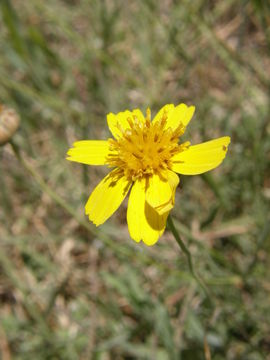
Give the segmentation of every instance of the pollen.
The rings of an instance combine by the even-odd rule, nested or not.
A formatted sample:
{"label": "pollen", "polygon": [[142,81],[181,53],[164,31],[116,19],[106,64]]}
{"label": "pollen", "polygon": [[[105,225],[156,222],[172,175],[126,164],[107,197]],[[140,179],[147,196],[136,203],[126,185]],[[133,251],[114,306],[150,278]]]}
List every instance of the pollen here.
{"label": "pollen", "polygon": [[168,113],[164,111],[163,115],[157,122],[151,122],[151,113],[149,108],[146,113],[145,122],[139,121],[135,114],[128,119],[129,128],[123,130],[118,123],[118,127],[122,134],[118,139],[109,139],[110,149],[110,153],[107,158],[106,162],[109,167],[116,167],[129,179],[133,181],[144,177],[148,177],[154,174],[158,174],[161,176],[169,169],[171,169],[172,165],[171,158],[176,154],[188,148],[189,142],[178,144],[179,137],[184,134],[184,127],[181,123],[175,130],[167,126]]}

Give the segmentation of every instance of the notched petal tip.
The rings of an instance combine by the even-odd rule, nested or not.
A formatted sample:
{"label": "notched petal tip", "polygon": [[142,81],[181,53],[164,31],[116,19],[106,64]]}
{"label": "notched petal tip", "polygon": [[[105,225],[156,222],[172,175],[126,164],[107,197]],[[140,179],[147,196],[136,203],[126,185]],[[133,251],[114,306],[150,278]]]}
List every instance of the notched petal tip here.
{"label": "notched petal tip", "polygon": [[231,140],[230,136],[225,136],[219,139],[223,139],[224,141],[224,146],[225,144],[228,148],[228,146],[231,142]]}
{"label": "notched petal tip", "polygon": [[85,205],[85,215],[87,215],[90,222],[96,226],[96,227],[100,227],[98,226],[102,225],[102,222],[99,222],[95,221],[95,220],[91,215],[88,211],[87,213],[86,207]]}
{"label": "notched petal tip", "polygon": [[208,171],[212,170],[220,165],[223,161],[226,155],[230,141],[230,137],[226,136],[199,144],[191,146],[187,149],[175,155],[172,160],[173,163],[172,170],[180,174],[187,175],[196,175],[204,173]]}
{"label": "notched petal tip", "polygon": [[108,155],[110,151],[109,148],[109,144],[107,140],[81,140],[73,143],[73,147],[72,147],[66,152],[67,160],[85,164],[90,165],[106,165],[106,160]]}
{"label": "notched petal tip", "polygon": [[67,156],[71,156],[74,148],[70,148],[66,153]]}

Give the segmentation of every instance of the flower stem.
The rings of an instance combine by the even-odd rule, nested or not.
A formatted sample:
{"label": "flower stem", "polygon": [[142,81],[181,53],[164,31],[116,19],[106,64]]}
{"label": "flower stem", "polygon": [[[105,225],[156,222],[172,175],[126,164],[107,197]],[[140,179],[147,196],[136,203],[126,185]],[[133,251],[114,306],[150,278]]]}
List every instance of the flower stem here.
{"label": "flower stem", "polygon": [[211,296],[210,298],[209,292],[206,286],[203,282],[198,276],[194,270],[193,266],[192,257],[190,252],[182,240],[179,234],[176,229],[171,216],[169,214],[167,222],[169,228],[178,244],[180,248],[186,256],[187,257],[189,269],[192,276],[200,287],[201,287],[207,297],[210,301],[212,301]]}

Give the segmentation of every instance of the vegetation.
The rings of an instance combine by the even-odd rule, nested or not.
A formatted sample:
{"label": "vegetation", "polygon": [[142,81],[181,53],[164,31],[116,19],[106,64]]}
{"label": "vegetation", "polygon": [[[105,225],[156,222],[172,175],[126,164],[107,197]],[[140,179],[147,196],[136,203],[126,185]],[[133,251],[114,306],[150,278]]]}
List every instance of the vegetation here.
{"label": "vegetation", "polygon": [[[0,147],[0,358],[4,360],[15,359],[89,359],[104,360],[108,359],[257,360],[270,359],[270,266],[270,124],[270,7],[267,0],[213,1],[193,0],[140,1],[102,0],[0,0],[0,102],[20,113],[21,125],[11,144]],[[126,204],[105,224],[97,228],[84,216],[84,206],[91,191],[106,173],[106,169],[71,163],[65,160],[66,152],[76,139],[105,139],[109,135],[106,123],[106,113],[139,107],[145,111],[148,106],[155,112],[164,104],[181,102],[196,105],[196,112],[185,137],[195,143],[226,135],[231,136],[232,142],[223,165],[213,172],[194,177],[182,176],[172,215],[178,232],[192,255],[194,269],[208,289],[210,299],[190,274],[187,258],[168,230],[154,247],[139,246],[129,238],[126,222]]]}

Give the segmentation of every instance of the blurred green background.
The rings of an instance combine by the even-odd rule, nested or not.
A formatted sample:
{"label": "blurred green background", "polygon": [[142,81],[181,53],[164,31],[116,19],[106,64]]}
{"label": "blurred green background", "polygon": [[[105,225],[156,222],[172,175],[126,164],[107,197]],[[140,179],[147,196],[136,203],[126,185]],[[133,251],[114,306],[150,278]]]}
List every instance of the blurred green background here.
{"label": "blurred green background", "polygon": [[[267,0],[188,1],[122,0],[0,0],[0,102],[16,109],[21,117],[21,127],[13,139],[21,154],[16,156],[10,144],[0,149],[0,360],[21,359],[106,359],[259,360],[270,359],[270,148],[270,6]],[[84,216],[84,205],[91,191],[107,171],[104,167],[92,167],[66,162],[65,155],[72,142],[79,139],[105,139],[109,136],[105,114],[138,107],[144,111],[150,105],[153,114],[164,104],[181,102],[196,105],[196,113],[184,138],[196,143],[227,134],[233,139],[227,157],[220,168],[204,176],[182,177],[172,214],[178,231],[192,254],[195,269],[207,285],[212,299],[210,303],[189,272],[186,258],[168,230],[155,247],[149,248],[130,240],[126,224],[126,203],[98,230]]]}

